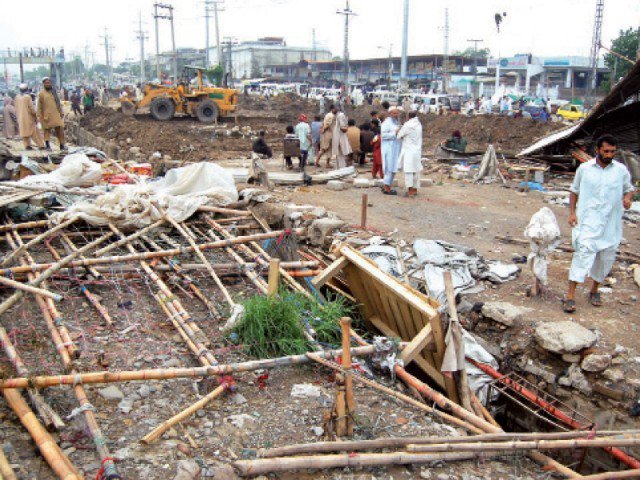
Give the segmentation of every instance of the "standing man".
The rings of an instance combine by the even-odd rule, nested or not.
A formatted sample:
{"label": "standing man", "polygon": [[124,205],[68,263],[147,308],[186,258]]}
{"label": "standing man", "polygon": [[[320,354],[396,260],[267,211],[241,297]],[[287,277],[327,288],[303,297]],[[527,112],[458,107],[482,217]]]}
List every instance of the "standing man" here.
{"label": "standing man", "polygon": [[396,173],[398,169],[400,151],[401,149],[401,142],[397,136],[400,129],[398,118],[401,110],[396,107],[389,108],[389,114],[382,124],[381,131],[381,137],[382,143],[381,147],[384,178],[383,194],[390,195],[397,195],[397,192],[391,188]]}
{"label": "standing man", "polygon": [[398,133],[397,138],[402,141],[400,160],[405,177],[405,187],[407,188],[406,197],[416,197],[420,180],[419,179],[422,168],[421,156],[422,150],[422,126],[417,116],[417,112],[413,111],[408,113],[408,120],[402,127]]}
{"label": "standing man", "polygon": [[317,164],[317,161],[312,161],[316,158],[320,151],[321,131],[323,125],[321,116],[315,116],[314,120],[311,124],[311,130],[313,146],[313,156],[311,164]]}
{"label": "standing man", "polygon": [[302,114],[299,118],[299,122],[295,128],[295,132],[300,142],[300,169],[303,170],[306,165],[309,153],[311,146],[311,129],[308,123],[308,119],[306,115]]}
{"label": "standing man", "polygon": [[622,223],[623,209],[631,208],[633,188],[630,173],[624,165],[613,160],[617,150],[617,141],[612,135],[604,135],[596,140],[596,158],[584,163],[578,168],[571,187],[569,224],[572,228],[573,246],[575,250],[569,274],[569,289],[564,301],[564,311],[568,313],[575,312],[575,292],[577,284],[584,282],[588,274],[593,281],[589,296],[590,303],[594,306],[601,306],[602,302],[598,288],[610,272],[615,260],[616,252],[622,238]]}
{"label": "standing man", "polygon": [[320,150],[316,161],[316,165],[319,166],[321,157],[326,154],[328,155],[325,167],[330,168],[330,163],[331,157],[330,150],[332,150],[333,132],[336,120],[337,110],[336,106],[331,104],[330,111],[325,115],[321,131],[322,136],[320,143]]}
{"label": "standing man", "polygon": [[325,109],[326,107],[325,102],[325,98],[324,94],[320,96],[319,103],[319,115],[321,116],[325,115]]}
{"label": "standing man", "polygon": [[49,139],[52,128],[59,142],[60,150],[65,150],[64,137],[64,125],[62,107],[57,93],[53,87],[50,78],[46,76],[43,80],[43,88],[39,93],[37,99],[37,114],[43,129],[44,133],[45,149],[51,150]]}
{"label": "standing man", "polygon": [[29,94],[27,84],[23,83],[19,85],[20,92],[15,99],[15,106],[20,135],[23,140],[24,146],[26,150],[32,150],[31,141],[33,140],[40,149],[45,148],[37,128],[37,122],[36,111],[30,94]]}
{"label": "standing man", "polygon": [[13,100],[10,96],[5,96],[4,101],[4,109],[3,113],[4,121],[4,134],[5,138],[10,139],[14,138],[18,133],[18,124]]}
{"label": "standing man", "polygon": [[336,117],[333,133],[332,146],[332,158],[336,158],[336,166],[338,169],[347,167],[347,156],[352,153],[351,147],[347,136],[348,122],[347,118],[343,111],[338,110]]}
{"label": "standing man", "polygon": [[370,124],[363,124],[360,128],[360,149],[359,164],[364,166],[366,159],[366,154],[373,152],[372,142],[376,134],[371,130]]}
{"label": "standing man", "polygon": [[80,107],[80,103],[81,101],[80,97],[77,92],[77,91],[74,90],[71,95],[71,101],[72,113],[73,111],[75,117],[82,116],[82,111]]}
{"label": "standing man", "polygon": [[94,108],[95,104],[95,98],[91,90],[90,89],[86,89],[82,100],[84,109],[84,114],[86,114]]}
{"label": "standing man", "polygon": [[354,162],[358,160],[361,152],[361,130],[357,127],[354,119],[349,119],[348,122],[347,136],[350,146],[352,152],[348,156],[348,165],[350,166],[354,164]]}

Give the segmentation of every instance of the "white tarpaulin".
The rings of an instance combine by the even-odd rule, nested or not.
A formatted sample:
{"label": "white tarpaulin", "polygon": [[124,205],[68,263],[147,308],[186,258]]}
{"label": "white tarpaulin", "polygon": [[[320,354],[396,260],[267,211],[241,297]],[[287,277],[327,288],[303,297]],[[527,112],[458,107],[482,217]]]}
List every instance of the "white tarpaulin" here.
{"label": "white tarpaulin", "polygon": [[524,236],[529,240],[531,248],[531,252],[528,257],[528,263],[535,277],[545,286],[548,280],[547,273],[548,262],[547,258],[548,254],[554,250],[561,241],[561,232],[554,213],[547,207],[543,207],[531,217],[530,221],[524,232]]}
{"label": "white tarpaulin", "polygon": [[100,165],[92,161],[83,153],[76,153],[65,156],[58,168],[50,173],[29,176],[22,179],[16,183],[46,189],[52,187],[92,187],[100,182],[102,173]]}
{"label": "white tarpaulin", "polygon": [[122,229],[140,228],[160,220],[163,216],[157,207],[162,208],[177,221],[183,221],[193,215],[200,206],[206,204],[225,205],[238,200],[238,194],[231,172],[213,163],[201,162],[168,171],[164,178],[143,184],[121,185],[108,192],[89,201],[84,201],[71,205],[66,211],[53,216],[54,221],[59,222],[77,215],[90,224],[105,225],[110,222]]}

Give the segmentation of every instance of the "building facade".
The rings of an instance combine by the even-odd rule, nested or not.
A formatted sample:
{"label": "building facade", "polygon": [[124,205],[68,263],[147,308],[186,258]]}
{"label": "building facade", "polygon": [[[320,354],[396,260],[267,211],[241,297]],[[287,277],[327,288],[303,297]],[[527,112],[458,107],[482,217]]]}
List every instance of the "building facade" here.
{"label": "building facade", "polygon": [[213,65],[222,64],[226,71],[231,63],[233,77],[239,79],[259,78],[265,75],[265,68],[269,65],[277,64],[282,65],[296,65],[303,61],[322,61],[332,59],[331,52],[325,47],[315,47],[288,46],[283,38],[277,37],[269,37],[251,41],[236,43],[226,43],[221,44],[222,59],[218,60],[218,48],[214,47],[210,49],[210,60]]}

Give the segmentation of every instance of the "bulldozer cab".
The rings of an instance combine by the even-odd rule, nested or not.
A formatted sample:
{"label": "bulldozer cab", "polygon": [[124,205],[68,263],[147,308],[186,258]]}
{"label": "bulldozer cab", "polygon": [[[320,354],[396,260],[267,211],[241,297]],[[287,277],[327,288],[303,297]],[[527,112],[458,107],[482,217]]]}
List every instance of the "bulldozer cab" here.
{"label": "bulldozer cab", "polygon": [[188,85],[189,89],[189,93],[191,93],[192,88],[191,83],[194,76],[193,72],[196,72],[197,81],[196,85],[193,90],[200,92],[204,89],[203,74],[204,68],[195,66],[185,66],[181,76],[181,80]]}

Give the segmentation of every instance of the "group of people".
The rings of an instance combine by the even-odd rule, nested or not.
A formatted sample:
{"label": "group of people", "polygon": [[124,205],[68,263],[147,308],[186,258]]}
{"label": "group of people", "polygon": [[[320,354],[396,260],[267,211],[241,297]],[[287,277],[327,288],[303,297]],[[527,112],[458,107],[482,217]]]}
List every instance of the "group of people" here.
{"label": "group of people", "polygon": [[69,98],[71,106],[72,111],[76,117],[86,114],[94,108],[96,103],[95,96],[92,90],[88,88],[84,89],[84,92],[81,88],[77,88],[71,92],[71,94]]}
{"label": "group of people", "polygon": [[[52,131],[58,140],[60,149],[65,151],[64,125],[62,105],[57,91],[49,78],[45,77],[42,83],[43,87],[38,94],[35,105],[27,84],[20,84],[19,91],[14,100],[7,96],[4,100],[4,136],[8,138],[21,137],[26,150],[33,150],[32,143],[41,149],[51,150],[50,139]],[[38,121],[42,129],[42,133],[38,127]]]}
{"label": "group of people", "polygon": [[[383,102],[381,112],[372,111],[370,121],[366,122],[358,127],[354,119],[348,119],[338,104],[331,105],[324,117],[316,116],[310,124],[306,115],[300,115],[298,125],[287,125],[284,140],[284,156],[287,169],[293,169],[293,157],[299,157],[299,170],[304,170],[311,152],[315,153],[315,163],[318,167],[325,157],[325,168],[332,168],[332,159],[338,169],[356,164],[365,165],[367,154],[372,154],[372,177],[383,179],[383,193],[387,195],[397,195],[397,191],[392,188],[396,173],[401,168],[405,175],[406,196],[411,197],[417,196],[419,184],[419,174],[422,169],[422,127],[416,111],[406,112],[400,107],[390,107],[389,102]],[[265,139],[265,132],[260,132],[252,147],[253,152],[272,159],[273,153]]]}

